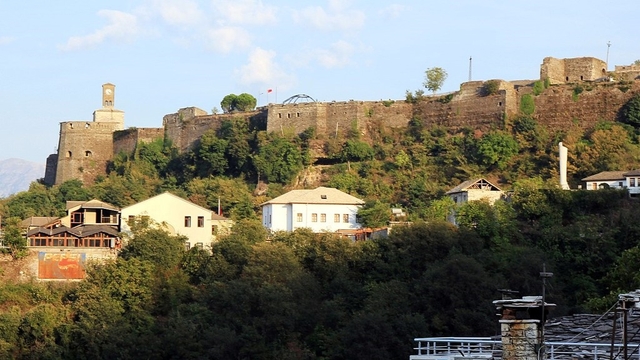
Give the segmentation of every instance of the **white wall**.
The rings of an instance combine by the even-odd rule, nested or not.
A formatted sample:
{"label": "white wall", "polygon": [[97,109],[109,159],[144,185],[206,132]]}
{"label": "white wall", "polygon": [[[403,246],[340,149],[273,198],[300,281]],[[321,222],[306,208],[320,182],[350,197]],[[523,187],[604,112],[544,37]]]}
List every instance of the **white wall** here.
{"label": "white wall", "polygon": [[[356,216],[359,206],[355,205],[313,204],[268,204],[263,207],[263,225],[268,229],[274,231],[292,231],[298,228],[308,228],[315,232],[333,232],[343,229],[356,229],[362,226],[356,222]],[[335,222],[334,218],[335,214],[339,214],[339,222]],[[348,215],[349,222],[344,223],[344,215]],[[323,222],[322,214],[325,214],[325,221]],[[269,215],[271,221],[269,224]],[[301,213],[301,217],[297,216]],[[316,214],[315,219],[313,214]]]}
{"label": "white wall", "polygon": [[[212,232],[211,211],[169,194],[163,194],[122,209],[121,213],[122,219],[122,232],[131,232],[127,222],[130,216],[148,216],[155,222],[160,224],[166,222],[169,230],[174,230],[176,235],[183,235],[189,238],[190,246],[194,247],[198,242],[202,242],[204,247],[209,246],[213,239]],[[185,227],[185,216],[191,216],[191,227]],[[202,227],[198,227],[198,216],[204,217],[204,223]]]}

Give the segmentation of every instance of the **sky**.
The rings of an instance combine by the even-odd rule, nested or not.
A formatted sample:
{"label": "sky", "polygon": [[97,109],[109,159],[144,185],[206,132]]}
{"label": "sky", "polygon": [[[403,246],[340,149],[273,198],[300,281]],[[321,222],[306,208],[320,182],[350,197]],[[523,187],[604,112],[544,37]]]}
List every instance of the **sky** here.
{"label": "sky", "polygon": [[250,93],[258,99],[258,106],[283,101],[292,95],[306,94],[319,101],[331,101],[404,99],[405,92],[423,88],[425,70],[439,66],[449,73],[441,92],[455,91],[469,78],[470,58],[472,80],[502,79],[507,80],[538,79],[540,65],[544,57],[568,58],[590,56],[609,60],[610,71],[616,65],[627,65],[640,58],[640,44],[637,39],[637,16],[640,6],[638,1],[545,0],[529,1],[503,0],[419,0],[407,1],[349,0],[307,1],[273,0],[36,0],[14,1],[2,0],[0,6],[0,159],[18,158],[41,163],[57,148],[60,121],[91,120],[93,111],[101,107],[102,83],[115,83],[115,108],[125,111],[125,127],[162,127],[162,116],[193,105],[210,113],[227,94]]}

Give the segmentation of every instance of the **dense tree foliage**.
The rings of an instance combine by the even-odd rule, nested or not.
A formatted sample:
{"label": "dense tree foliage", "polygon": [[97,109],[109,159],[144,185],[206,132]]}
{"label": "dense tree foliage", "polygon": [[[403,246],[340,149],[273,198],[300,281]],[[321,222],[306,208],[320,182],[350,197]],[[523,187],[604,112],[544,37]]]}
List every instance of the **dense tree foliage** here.
{"label": "dense tree foliage", "polygon": [[239,95],[232,94],[226,95],[220,103],[221,107],[225,113],[236,111],[248,111],[252,110],[256,107],[257,101],[254,96],[246,93],[243,93]]}

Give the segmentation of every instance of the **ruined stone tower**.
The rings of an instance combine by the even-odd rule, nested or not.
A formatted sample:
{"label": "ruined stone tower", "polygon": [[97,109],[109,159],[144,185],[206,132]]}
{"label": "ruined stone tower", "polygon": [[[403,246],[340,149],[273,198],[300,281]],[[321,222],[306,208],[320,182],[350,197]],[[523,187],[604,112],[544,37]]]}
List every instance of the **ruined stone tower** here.
{"label": "ruined stone tower", "polygon": [[93,121],[68,121],[60,123],[60,130],[58,152],[47,159],[47,171],[45,175],[45,182],[49,183],[58,184],[71,179],[78,179],[85,183],[92,183],[98,175],[105,174],[108,161],[112,160],[113,152],[113,132],[124,129],[124,112],[115,108],[115,85],[107,83],[102,86],[102,108],[94,111],[93,116]]}

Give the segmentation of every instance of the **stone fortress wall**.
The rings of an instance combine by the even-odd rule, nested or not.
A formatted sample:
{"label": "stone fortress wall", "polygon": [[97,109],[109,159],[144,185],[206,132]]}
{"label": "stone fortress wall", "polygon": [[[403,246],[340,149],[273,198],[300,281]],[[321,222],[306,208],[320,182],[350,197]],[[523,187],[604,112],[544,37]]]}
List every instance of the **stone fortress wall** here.
{"label": "stone fortress wall", "polygon": [[[412,118],[419,119],[426,125],[439,125],[452,129],[468,127],[482,132],[501,127],[506,119],[518,115],[523,95],[532,94],[535,80],[506,81],[492,80],[498,82],[498,91],[493,94],[485,94],[486,81],[472,81],[461,84],[457,92],[428,96],[412,104],[403,100],[375,101],[311,102],[288,104],[270,104],[250,112],[226,114],[210,114],[195,107],[184,108],[164,116],[162,128],[124,129],[124,116],[121,111],[113,109],[113,91],[110,97],[103,95],[103,108],[94,112],[94,122],[61,122],[60,141],[57,154],[52,154],[47,160],[46,182],[57,184],[76,177],[86,183],[93,181],[97,175],[105,173],[107,163],[120,151],[132,153],[139,142],[147,142],[163,137],[171,142],[182,152],[192,149],[206,131],[219,129],[224,120],[243,117],[253,128],[280,133],[300,133],[314,126],[318,138],[329,138],[355,127],[360,130],[363,140],[371,139],[369,131],[380,126],[395,128],[407,127]],[[588,128],[603,120],[616,121],[618,109],[636,93],[640,92],[640,81],[629,81],[640,79],[640,65],[616,66],[616,72],[606,73],[606,63],[596,58],[557,59],[549,57],[544,59],[540,69],[540,80],[548,79],[551,86],[533,98],[535,105],[534,119],[551,129],[565,129],[572,126]],[[625,83],[608,81],[610,76],[628,79]],[[579,84],[583,90],[578,96],[574,92]]]}
{"label": "stone fortress wall", "polygon": [[138,143],[149,143],[157,139],[164,137],[164,128],[130,128],[125,130],[121,130],[114,132],[112,137],[113,145],[113,155],[123,152],[129,154],[134,153]]}
{"label": "stone fortress wall", "polygon": [[69,121],[60,124],[60,131],[55,179],[55,185],[70,179],[79,179],[85,183],[93,182],[98,175],[105,174],[107,163],[113,158],[113,133],[121,128],[118,123],[112,122],[105,123],[81,121]]}
{"label": "stone fortress wall", "polygon": [[195,107],[181,108],[177,113],[170,114],[163,116],[163,127],[165,136],[182,152],[193,148],[197,143],[202,135],[209,130],[218,130],[223,122],[223,121],[235,118],[242,118],[257,127],[263,129],[266,127],[266,112],[263,108],[248,112],[227,114],[209,114],[205,111]]}
{"label": "stone fortress wall", "polygon": [[267,109],[267,115],[266,128],[267,132],[281,132],[292,131],[297,134],[302,132],[311,127],[315,128],[318,135],[326,135],[345,132],[355,126],[360,130],[363,136],[367,136],[368,126],[371,122],[384,121],[385,125],[391,127],[406,127],[412,116],[412,105],[403,101],[351,101],[345,102],[337,102],[325,103],[315,102],[283,105],[279,104],[270,104]]}
{"label": "stone fortress wall", "polygon": [[545,57],[540,68],[540,79],[549,79],[550,84],[561,84],[572,83],[582,81],[594,81],[608,76],[607,66],[606,62],[596,58],[591,57],[587,57],[564,59],[558,59],[551,57]]}

